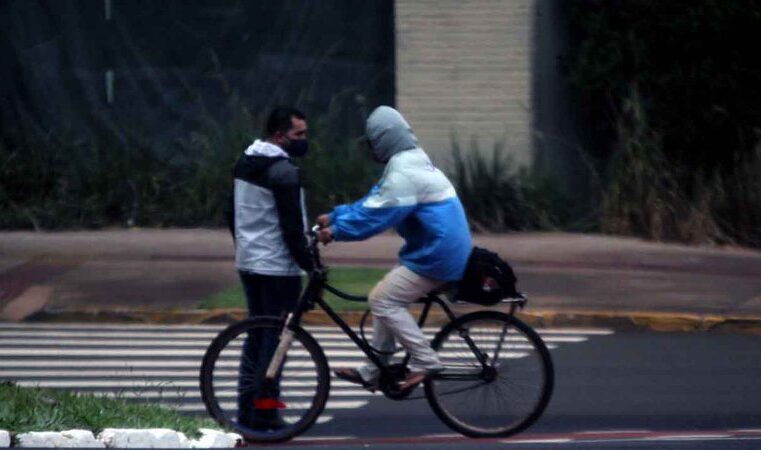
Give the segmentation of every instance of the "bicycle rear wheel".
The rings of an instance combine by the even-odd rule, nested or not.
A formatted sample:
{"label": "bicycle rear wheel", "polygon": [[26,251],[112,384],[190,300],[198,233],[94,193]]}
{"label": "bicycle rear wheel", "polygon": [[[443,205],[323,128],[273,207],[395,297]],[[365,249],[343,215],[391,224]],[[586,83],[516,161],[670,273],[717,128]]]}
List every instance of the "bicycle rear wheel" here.
{"label": "bicycle rear wheel", "polygon": [[328,397],[330,380],[327,361],[318,343],[304,329],[298,328],[294,331],[293,339],[278,377],[272,382],[266,382],[264,375],[277,345],[283,324],[279,318],[261,317],[237,322],[221,332],[211,343],[204,357],[200,374],[200,385],[202,398],[210,415],[223,427],[235,430],[250,442],[275,442],[287,440],[305,431],[313,424],[324,408]]}
{"label": "bicycle rear wheel", "polygon": [[431,346],[438,352],[445,369],[442,373],[427,381],[425,385],[426,398],[437,416],[452,429],[471,437],[505,437],[524,430],[537,420],[547,406],[553,390],[554,380],[553,365],[547,348],[537,333],[524,323],[510,315],[495,311],[480,311],[465,315],[446,325],[436,336]]}

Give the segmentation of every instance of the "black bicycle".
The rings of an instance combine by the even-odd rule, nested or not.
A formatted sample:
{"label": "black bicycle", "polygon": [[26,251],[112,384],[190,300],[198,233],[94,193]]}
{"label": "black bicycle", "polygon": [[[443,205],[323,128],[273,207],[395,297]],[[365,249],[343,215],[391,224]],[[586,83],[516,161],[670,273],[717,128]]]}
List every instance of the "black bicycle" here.
{"label": "black bicycle", "polygon": [[[244,320],[227,327],[212,341],[205,354],[200,373],[200,389],[207,411],[223,427],[235,430],[250,442],[275,442],[288,440],[304,432],[318,419],[328,400],[330,388],[330,373],[326,356],[318,342],[301,325],[303,314],[318,304],[368,358],[380,368],[378,389],[387,397],[394,400],[409,400],[414,389],[402,390],[398,386],[406,376],[409,357],[401,349],[389,363],[383,363],[385,354],[371,346],[365,337],[364,327],[369,311],[364,314],[357,334],[323,299],[324,289],[345,300],[366,301],[366,297],[350,295],[328,285],[328,270],[321,264],[315,226],[309,234],[310,248],[316,269],[309,274],[309,282],[294,310],[285,317],[261,317]],[[508,312],[482,310],[457,317],[440,294],[430,293],[423,299],[418,324],[423,327],[434,304],[441,308],[450,321],[437,332],[431,345],[437,351],[445,369],[424,382],[425,397],[436,415],[449,427],[469,437],[506,437],[526,429],[538,419],[550,400],[554,383],[553,364],[547,347],[533,329],[514,316],[516,309],[525,307],[527,300],[524,296],[502,300],[508,305]],[[254,426],[244,418],[246,410],[282,418],[277,427]],[[250,346],[275,349],[268,352],[245,350]],[[269,346],[264,343],[272,338]]]}

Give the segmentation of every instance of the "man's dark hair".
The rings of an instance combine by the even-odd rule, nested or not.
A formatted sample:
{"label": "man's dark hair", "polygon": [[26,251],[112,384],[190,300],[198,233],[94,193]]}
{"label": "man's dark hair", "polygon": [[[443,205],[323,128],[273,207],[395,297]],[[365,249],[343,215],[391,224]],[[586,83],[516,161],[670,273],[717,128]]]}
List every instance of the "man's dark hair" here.
{"label": "man's dark hair", "polygon": [[292,127],[292,117],[303,120],[305,120],[305,115],[300,111],[291,107],[276,107],[270,114],[266,122],[264,132],[265,137],[270,137],[279,131],[285,133]]}

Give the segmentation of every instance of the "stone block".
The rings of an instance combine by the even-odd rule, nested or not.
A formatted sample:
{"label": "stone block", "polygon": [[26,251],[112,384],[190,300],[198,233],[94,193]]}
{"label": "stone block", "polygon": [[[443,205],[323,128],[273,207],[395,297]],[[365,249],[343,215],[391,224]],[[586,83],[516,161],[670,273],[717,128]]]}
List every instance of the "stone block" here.
{"label": "stone block", "polygon": [[111,448],[189,448],[190,443],[184,434],[170,429],[104,429],[99,435],[99,440],[104,443],[106,447]]}

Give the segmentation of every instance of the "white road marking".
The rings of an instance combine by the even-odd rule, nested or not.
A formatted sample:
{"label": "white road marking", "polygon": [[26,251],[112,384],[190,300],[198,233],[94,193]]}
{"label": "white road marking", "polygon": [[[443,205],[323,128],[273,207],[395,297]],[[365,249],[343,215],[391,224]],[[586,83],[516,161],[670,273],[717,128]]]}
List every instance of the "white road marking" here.
{"label": "white road marking", "polygon": [[[127,350],[123,349],[101,348],[95,350],[91,349],[49,348],[0,348],[0,356],[50,357],[71,356],[90,356],[94,357],[103,356],[143,357],[156,356],[179,357],[191,357],[201,359],[204,353],[203,349],[195,350],[172,350],[158,349],[154,350],[136,349]],[[363,351],[356,351],[332,350],[325,353],[328,358],[367,358]],[[288,352],[288,357],[306,357],[310,355],[307,351],[295,349]],[[506,358],[522,358],[527,353],[515,352],[501,352],[500,356]],[[460,356],[456,353],[444,351],[438,353],[443,358]]]}
{"label": "white road marking", "polygon": [[[364,400],[357,401],[353,400],[351,401],[328,401],[326,405],[326,410],[333,410],[356,409],[367,405],[368,401]],[[205,405],[198,403],[196,404],[185,404],[175,405],[174,409],[185,412],[198,412],[205,411]],[[286,411],[289,410],[295,411],[300,410],[306,410],[313,405],[311,402],[286,402]],[[232,411],[237,409],[237,404],[234,402],[221,402],[220,407],[225,411]]]}
{"label": "white road marking", "polygon": [[[114,334],[65,332],[61,333],[46,333],[42,336],[37,332],[27,333],[0,331],[0,346],[23,345],[92,345],[94,339],[99,340],[98,344],[105,346],[128,346],[201,347],[205,349],[216,335],[211,333],[202,336],[192,335],[185,335],[181,336],[152,333],[148,335]],[[328,336],[312,334],[323,347],[337,347],[356,348],[356,345],[347,335],[339,334]],[[577,336],[547,336],[542,338],[547,343],[575,343],[587,341],[587,337]],[[526,342],[526,338],[511,335],[504,339],[509,342]],[[481,342],[498,340],[496,336],[492,338],[479,336],[478,340]],[[241,339],[233,342],[233,345],[240,346]],[[434,334],[426,334],[427,339],[433,339]],[[371,332],[367,337],[371,336]]]}
{"label": "white road marking", "polygon": [[[146,388],[187,388],[198,389],[199,383],[197,380],[184,380],[166,381],[144,380],[79,380],[75,381],[69,380],[18,380],[14,383],[21,386],[35,387],[56,388],[73,388],[86,389],[91,388],[112,389],[137,388],[141,389]],[[295,387],[300,388],[316,386],[316,381],[299,381],[283,380],[280,387]],[[216,388],[226,388],[235,389],[237,386],[237,379],[224,382],[215,383]],[[348,382],[338,381],[332,381],[331,386],[357,387],[357,385]]]}
{"label": "white road marking", "polygon": [[[190,412],[205,412],[198,390],[198,374],[203,354],[213,338],[227,326],[217,325],[174,325],[116,324],[112,325],[88,324],[0,324],[0,379],[15,379],[18,385],[68,389],[119,398],[152,400],[161,404],[172,403],[172,408]],[[302,400],[315,394],[314,364],[304,349],[298,346],[290,353],[282,386],[283,396],[291,410],[305,409],[312,404]],[[316,338],[333,366],[358,367],[366,357],[341,330],[332,326],[306,326],[306,330]],[[239,359],[242,339],[238,339],[218,361],[215,372],[217,393],[225,408],[236,409]],[[318,424],[332,420],[330,409],[353,409],[365,406],[373,394],[345,381],[332,378],[330,395],[337,400],[328,401],[326,412],[318,420]],[[551,350],[560,344],[585,342],[590,336],[613,334],[609,329],[543,329],[538,331]],[[505,358],[518,358],[526,356],[531,348],[523,336],[511,332],[501,355]],[[446,364],[453,364],[466,345],[455,340],[439,353]],[[486,350],[495,350],[497,336],[476,336]],[[424,327],[424,333],[431,339],[440,329],[436,327]],[[369,327],[365,330],[368,338],[373,334]],[[285,419],[293,422],[299,418],[290,416]]]}
{"label": "white road marking", "polygon": [[[126,398],[150,398],[169,399],[173,398],[180,399],[187,399],[192,398],[200,400],[200,394],[184,392],[168,391],[164,389],[147,390],[113,392],[109,390],[89,391],[88,393],[93,395],[109,397]],[[330,397],[350,397],[355,396],[364,397],[378,395],[383,395],[379,393],[372,393],[363,389],[331,389]],[[280,393],[282,397],[309,397],[315,395],[315,391],[295,390],[286,390]],[[217,395],[218,398],[233,397],[235,391],[231,390],[227,395]]]}
{"label": "white road marking", "polygon": [[[177,338],[181,336],[190,338],[215,336],[227,327],[196,325],[189,326],[161,325],[137,325],[133,324],[113,325],[83,324],[41,324],[5,323],[0,325],[0,336],[11,336],[15,335],[4,330],[11,330],[17,333],[39,335],[41,331],[52,333],[75,333],[85,336],[110,336],[161,337],[170,337]],[[597,328],[593,329],[571,328],[538,328],[534,330],[541,335],[546,334],[555,335],[559,334],[570,335],[607,335],[614,334],[614,330]],[[305,330],[312,334],[327,337],[345,337],[344,332],[337,327],[326,327],[304,326]],[[441,327],[423,327],[424,333],[432,335],[439,331]],[[351,329],[356,333],[360,332],[360,328],[356,327]],[[365,330],[366,334],[372,331],[369,325]]]}
{"label": "white road marking", "polygon": [[[104,348],[113,347],[158,347],[162,348],[181,347],[191,347],[205,351],[208,346],[208,342],[200,341],[163,341],[159,340],[142,342],[134,340],[103,340],[96,342],[90,339],[37,339],[0,339],[0,349],[7,347],[27,346],[48,347],[67,347],[80,346]],[[323,346],[326,353],[337,352],[342,350],[333,350],[334,347],[358,348],[352,341],[346,342],[333,342]],[[507,344],[510,349],[529,349],[534,348],[529,343]],[[448,344],[446,349],[457,348],[470,348],[464,343]],[[234,345],[227,346],[227,350],[242,348],[242,343],[238,342]],[[496,343],[486,345],[482,348],[492,349],[496,348]],[[477,339],[478,342],[489,342],[483,339]],[[547,347],[552,348],[552,344]]]}

